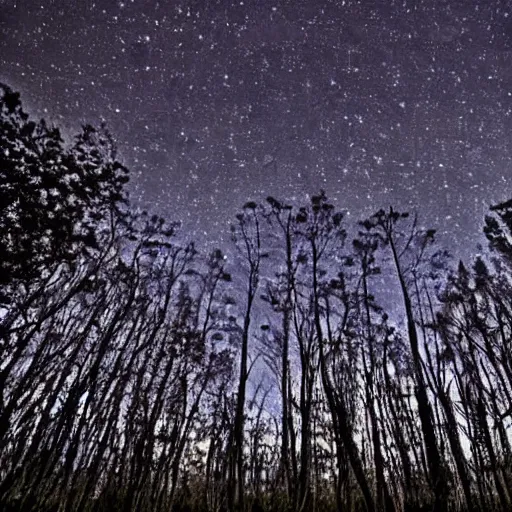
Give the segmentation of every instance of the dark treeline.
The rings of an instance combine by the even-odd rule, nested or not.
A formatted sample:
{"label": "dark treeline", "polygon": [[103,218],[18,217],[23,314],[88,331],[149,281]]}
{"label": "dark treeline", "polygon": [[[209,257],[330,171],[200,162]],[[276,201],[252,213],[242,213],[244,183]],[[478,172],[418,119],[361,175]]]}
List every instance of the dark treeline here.
{"label": "dark treeline", "polygon": [[386,511],[507,511],[512,509],[512,280],[512,201],[495,206],[484,221],[489,250],[473,261],[453,265],[447,251],[436,243],[434,230],[422,229],[414,216],[388,209],[350,227],[322,191],[305,205],[288,205],[270,196],[264,205],[247,202],[232,225],[233,248],[226,257],[219,249],[202,255],[180,234],[177,225],[130,208],[125,188],[128,172],[116,159],[115,144],[105,127],[86,127],[67,145],[56,128],[32,120],[23,112],[18,93],[0,86],[0,509],[7,511]]}

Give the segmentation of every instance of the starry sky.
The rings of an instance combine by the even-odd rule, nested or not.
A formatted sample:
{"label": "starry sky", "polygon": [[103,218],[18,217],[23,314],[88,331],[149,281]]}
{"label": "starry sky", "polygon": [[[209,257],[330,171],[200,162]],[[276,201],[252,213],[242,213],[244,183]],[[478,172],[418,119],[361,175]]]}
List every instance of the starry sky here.
{"label": "starry sky", "polygon": [[104,118],[117,140],[123,161],[132,170],[131,194],[133,201],[173,220],[182,220],[187,231],[215,243],[230,236],[228,226],[246,200],[261,200],[270,195],[304,203],[306,196],[323,188],[331,200],[356,220],[392,204],[399,209],[418,210],[425,226],[434,227],[453,245],[454,239],[458,248],[473,247],[489,204],[512,197],[512,4],[503,0],[161,0],[0,0],[0,80],[21,92],[25,109],[36,117],[45,117],[63,127],[65,133],[74,133],[82,122],[97,124]]}

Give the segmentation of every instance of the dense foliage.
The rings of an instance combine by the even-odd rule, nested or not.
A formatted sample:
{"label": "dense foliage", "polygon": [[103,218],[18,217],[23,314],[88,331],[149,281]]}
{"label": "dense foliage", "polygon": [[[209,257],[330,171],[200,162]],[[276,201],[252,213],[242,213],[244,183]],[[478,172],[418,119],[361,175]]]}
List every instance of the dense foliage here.
{"label": "dense foliage", "polygon": [[14,281],[30,280],[65,260],[72,261],[78,252],[97,246],[95,231],[116,204],[124,202],[123,185],[128,181],[127,170],[116,159],[115,143],[103,125],[99,130],[86,124],[69,147],[65,147],[59,129],[48,125],[44,120],[32,122],[22,108],[18,93],[13,92],[8,86],[0,84],[1,101],[0,106],[0,206],[2,213],[0,220],[0,284],[7,285]]}
{"label": "dense foliage", "polygon": [[384,209],[358,224],[356,238],[349,240],[347,223],[322,192],[303,205],[288,205],[270,196],[264,206],[248,201],[232,226],[233,249],[227,257],[219,250],[199,255],[191,242],[183,242],[177,226],[155,216],[130,210],[125,193],[126,170],[116,159],[114,142],[105,128],[87,127],[66,147],[57,129],[29,120],[13,90],[0,86],[0,291],[3,306],[0,318],[0,509],[16,511],[228,511],[445,511],[510,510],[512,505],[512,449],[509,431],[512,423],[512,202],[496,205],[484,222],[490,250],[472,262],[453,266],[447,251],[436,243],[434,230],[422,230],[414,216]]}

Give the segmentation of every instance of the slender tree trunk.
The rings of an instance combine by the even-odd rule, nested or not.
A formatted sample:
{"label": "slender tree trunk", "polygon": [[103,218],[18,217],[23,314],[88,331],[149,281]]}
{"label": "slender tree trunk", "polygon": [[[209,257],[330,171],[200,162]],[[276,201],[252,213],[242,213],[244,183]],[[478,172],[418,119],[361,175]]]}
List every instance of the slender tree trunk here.
{"label": "slender tree trunk", "polygon": [[443,465],[437,444],[434,426],[432,409],[429,401],[423,373],[417,333],[410,297],[401,268],[399,259],[392,234],[389,234],[388,238],[399,283],[406,313],[408,337],[412,354],[416,380],[415,393],[428,462],[429,470],[429,477],[434,495],[434,507],[433,512],[445,512],[447,504],[446,487]]}
{"label": "slender tree trunk", "polygon": [[336,398],[328,374],[320,315],[320,300],[318,286],[318,253],[314,238],[311,242],[312,252],[313,276],[313,292],[314,318],[315,328],[319,346],[320,374],[335,428],[343,443],[346,452],[350,461],[351,466],[364,498],[367,512],[373,512],[376,510],[371,490],[366,477],[357,447],[351,434],[351,429],[348,420],[348,415],[345,405],[342,403],[343,397]]}

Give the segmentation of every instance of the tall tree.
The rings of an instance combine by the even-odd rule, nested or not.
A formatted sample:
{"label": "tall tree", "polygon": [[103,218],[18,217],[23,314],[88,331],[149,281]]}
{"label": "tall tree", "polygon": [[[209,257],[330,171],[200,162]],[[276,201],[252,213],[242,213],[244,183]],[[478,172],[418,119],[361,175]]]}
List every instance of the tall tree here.
{"label": "tall tree", "polygon": [[245,500],[244,443],[245,405],[247,383],[250,369],[248,365],[251,317],[254,301],[260,282],[261,261],[265,255],[262,245],[261,216],[260,207],[253,202],[247,202],[243,208],[243,212],[237,215],[237,224],[232,226],[232,239],[242,259],[246,276],[245,304],[243,316],[243,325],[241,333],[240,359],[238,389],[230,456],[230,482],[228,490],[228,505],[230,510],[234,510],[235,502],[240,511],[245,511]]}
{"label": "tall tree", "polygon": [[[415,379],[415,392],[429,469],[429,476],[434,497],[434,512],[441,512],[445,510],[447,505],[447,492],[444,467],[443,461],[437,444],[433,410],[429,399],[427,383],[425,378],[418,334],[408,278],[408,274],[421,260],[426,249],[432,240],[435,232],[432,230],[422,231],[417,228],[417,221],[415,217],[409,226],[407,234],[400,230],[400,225],[410,216],[406,213],[399,213],[390,208],[388,213],[381,209],[369,219],[360,224],[370,233],[374,233],[379,237],[383,247],[389,248],[405,310],[408,339],[412,357]],[[410,268],[404,265],[404,260],[410,256],[412,260]],[[411,256],[411,249],[417,250]]]}
{"label": "tall tree", "polygon": [[[294,260],[294,232],[295,226],[292,206],[280,202],[270,196],[267,200],[270,206],[269,218],[271,226],[277,226],[284,242],[284,252],[285,272],[276,275],[278,289],[272,285],[269,290],[269,300],[282,315],[281,336],[281,365],[280,369],[281,383],[280,389],[282,406],[281,417],[281,462],[288,491],[290,501],[293,497],[294,481],[297,475],[295,464],[291,464],[290,451],[290,436],[293,436],[293,423],[291,409],[290,382],[290,363],[289,359],[293,304],[293,293],[295,286],[295,277],[297,266]],[[292,440],[292,450],[295,444]]]}

